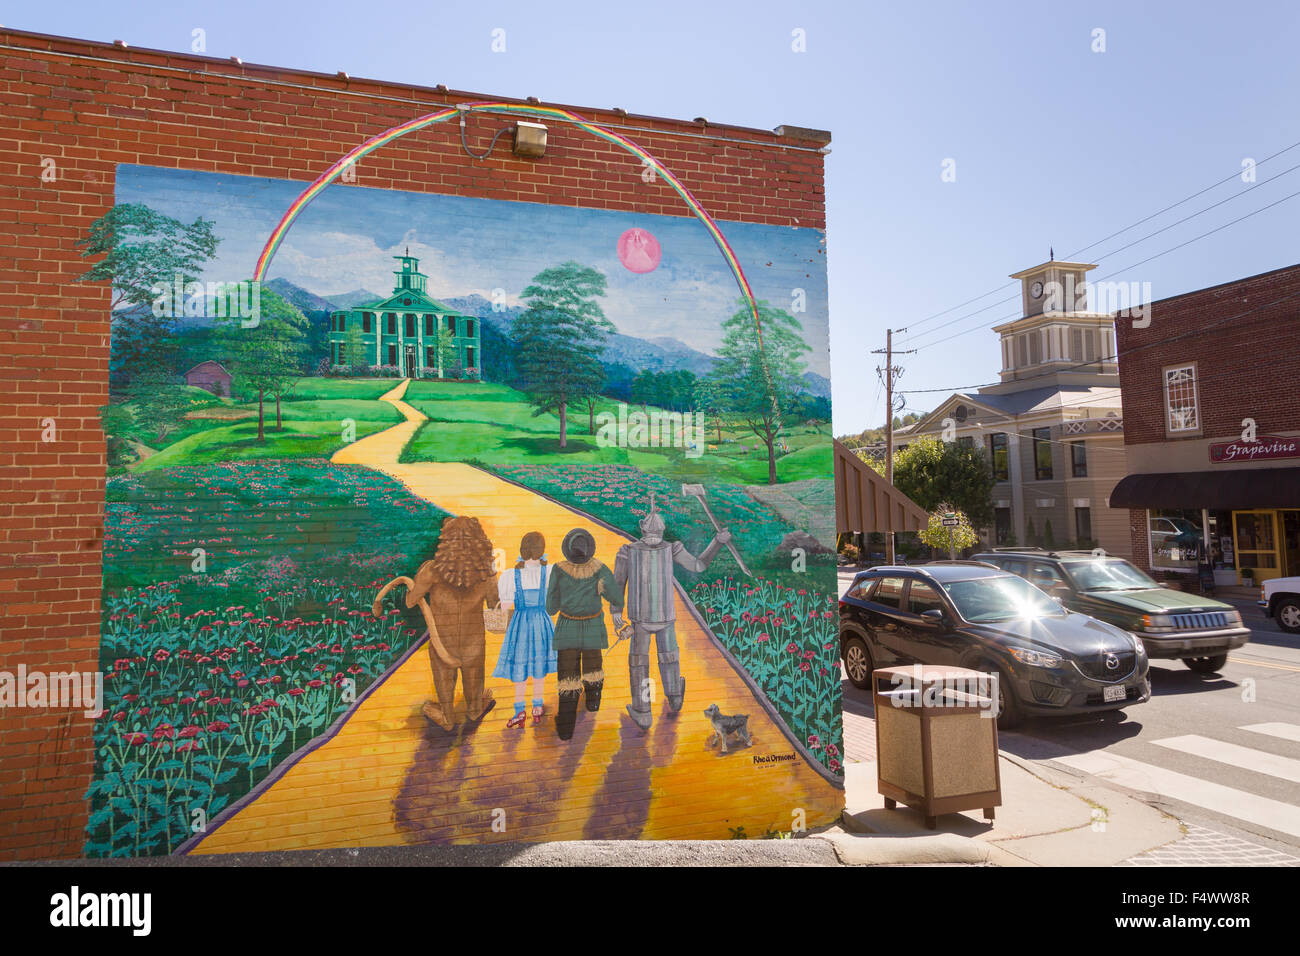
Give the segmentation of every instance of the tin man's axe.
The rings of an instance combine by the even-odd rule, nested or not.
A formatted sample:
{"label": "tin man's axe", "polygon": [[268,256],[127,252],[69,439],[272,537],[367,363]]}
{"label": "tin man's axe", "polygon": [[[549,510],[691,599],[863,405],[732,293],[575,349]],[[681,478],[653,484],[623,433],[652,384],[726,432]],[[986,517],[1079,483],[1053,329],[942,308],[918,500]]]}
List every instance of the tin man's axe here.
{"label": "tin man's axe", "polygon": [[[700,503],[716,532],[720,532],[722,528],[710,510],[704,496],[705,492],[703,484],[682,484],[682,495],[696,498]],[[727,546],[741,570],[748,576],[753,577],[752,573],[747,566],[733,543],[729,541]]]}

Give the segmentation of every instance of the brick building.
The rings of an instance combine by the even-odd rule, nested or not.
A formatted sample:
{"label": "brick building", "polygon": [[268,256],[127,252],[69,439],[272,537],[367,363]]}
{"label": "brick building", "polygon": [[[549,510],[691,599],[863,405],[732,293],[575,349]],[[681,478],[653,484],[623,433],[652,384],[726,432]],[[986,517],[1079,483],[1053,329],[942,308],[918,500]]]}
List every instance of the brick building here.
{"label": "brick building", "polygon": [[[110,294],[107,284],[77,282],[87,266],[76,241],[115,204],[115,177],[128,164],[309,183],[356,144],[420,115],[479,98],[470,93],[249,64],[238,61],[0,29],[0,332],[6,344],[0,355],[0,670],[37,662],[47,670],[94,672],[100,667],[101,563],[105,509],[105,443],[97,410],[108,403]],[[559,121],[551,124],[545,158],[525,160],[503,150],[480,162],[445,127],[396,140],[354,167],[357,186],[678,217],[691,215],[667,182],[645,182],[642,164],[619,147]],[[829,134],[793,126],[766,130],[634,115],[622,110],[583,110],[591,122],[622,131],[676,172],[695,198],[718,220],[815,230],[825,228],[823,161]],[[0,859],[74,857],[84,853],[89,788],[95,769],[94,721],[79,710],[36,706],[0,710]],[[469,148],[481,155],[493,140],[495,124],[474,122],[467,131]]]}
{"label": "brick building", "polygon": [[1294,386],[1300,375],[1300,268],[1300,264],[1153,302],[1148,324],[1121,317],[1116,322],[1129,472],[1111,495],[1114,506],[1129,508],[1134,559],[1148,570],[1192,574],[1206,556],[1213,564],[1217,584],[1243,584],[1243,571],[1249,568],[1255,581],[1300,573],[1300,393]]}

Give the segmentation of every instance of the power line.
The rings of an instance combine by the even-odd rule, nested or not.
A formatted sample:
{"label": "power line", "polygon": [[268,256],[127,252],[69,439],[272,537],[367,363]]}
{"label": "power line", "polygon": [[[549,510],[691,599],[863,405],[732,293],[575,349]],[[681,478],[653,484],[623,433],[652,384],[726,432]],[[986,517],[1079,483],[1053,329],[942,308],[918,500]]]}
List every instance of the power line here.
{"label": "power line", "polygon": [[[1071,259],[1096,246],[1115,238],[1220,186],[1239,178],[1240,172],[1235,173],[1202,189],[1105,237],[1068,254],[1066,258]],[[1220,201],[1141,239],[1106,254],[1108,256],[1139,243],[1216,207],[1246,194],[1255,189],[1294,171],[1300,166],[1294,166],[1289,169],[1232,196]],[[1004,289],[1015,285],[1014,281],[1002,285],[960,304],[933,314],[908,325],[908,329],[917,327]],[[1013,300],[1019,296],[1011,296],[964,316],[952,320],[927,332],[932,332],[983,312],[999,304]],[[1274,153],[1255,164],[1255,168],[1300,146],[1300,140]]]}
{"label": "power line", "polygon": [[[1130,347],[1114,354],[1087,361],[1061,367],[1015,380],[1019,382],[1029,382],[1039,378],[1052,377],[1062,373],[1084,369],[1106,361],[1118,361],[1121,357],[1139,352],[1146,349],[1179,341],[1186,338],[1202,335],[1216,328],[1231,323],[1236,323],[1253,315],[1249,322],[1257,322],[1266,318],[1258,314],[1279,304],[1300,298],[1300,292],[1294,292],[1218,320],[1209,325],[1194,328],[1177,335]],[[922,394],[944,392],[955,394],[968,393],[972,390],[1004,383],[1000,380],[967,386],[920,389],[908,389],[907,394]],[[1220,373],[1215,371],[1214,375],[1202,375],[1200,380],[1211,380]],[[1099,386],[1118,389],[1121,386]],[[1061,407],[1067,407],[1065,402]]]}
{"label": "power line", "polygon": [[[1283,203],[1300,196],[1299,190],[1201,234],[1146,258],[1129,264],[1106,274],[1092,282],[1100,282],[1147,263],[1155,260],[1243,221]],[[942,342],[947,342],[972,332],[984,329],[986,326],[979,325],[943,338],[921,343],[916,346],[916,352]],[[1008,321],[1023,317],[1016,312],[1000,318],[996,322]],[[953,323],[949,322],[930,330],[927,335]]]}

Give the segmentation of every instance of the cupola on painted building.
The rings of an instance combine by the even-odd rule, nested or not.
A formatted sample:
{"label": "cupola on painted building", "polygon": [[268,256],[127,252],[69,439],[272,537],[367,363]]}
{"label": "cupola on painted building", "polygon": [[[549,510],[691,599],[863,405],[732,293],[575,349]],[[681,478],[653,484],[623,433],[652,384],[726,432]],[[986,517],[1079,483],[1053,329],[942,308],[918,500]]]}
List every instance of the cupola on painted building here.
{"label": "cupola on painted building", "polygon": [[405,377],[481,378],[481,320],[457,311],[430,297],[426,290],[427,275],[419,271],[419,259],[408,254],[394,257],[400,264],[393,293],[385,300],[332,313],[329,337],[330,357],[334,365],[396,366]]}

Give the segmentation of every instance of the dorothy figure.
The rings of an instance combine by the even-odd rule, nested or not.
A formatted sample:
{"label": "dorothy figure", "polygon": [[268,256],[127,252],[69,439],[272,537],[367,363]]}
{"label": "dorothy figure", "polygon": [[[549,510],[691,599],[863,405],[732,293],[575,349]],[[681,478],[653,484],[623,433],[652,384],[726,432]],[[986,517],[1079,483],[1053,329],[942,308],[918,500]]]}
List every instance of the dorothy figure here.
{"label": "dorothy figure", "polygon": [[520,557],[513,571],[499,576],[498,593],[502,608],[511,613],[499,658],[492,676],[514,682],[515,691],[514,713],[506,723],[508,729],[523,728],[527,718],[525,701],[528,681],[532,680],[532,717],[534,725],[541,723],[544,712],[544,679],[557,670],[557,656],[553,642],[554,626],[545,606],[548,570],[546,561],[544,536],[537,532],[528,532],[520,543]]}

